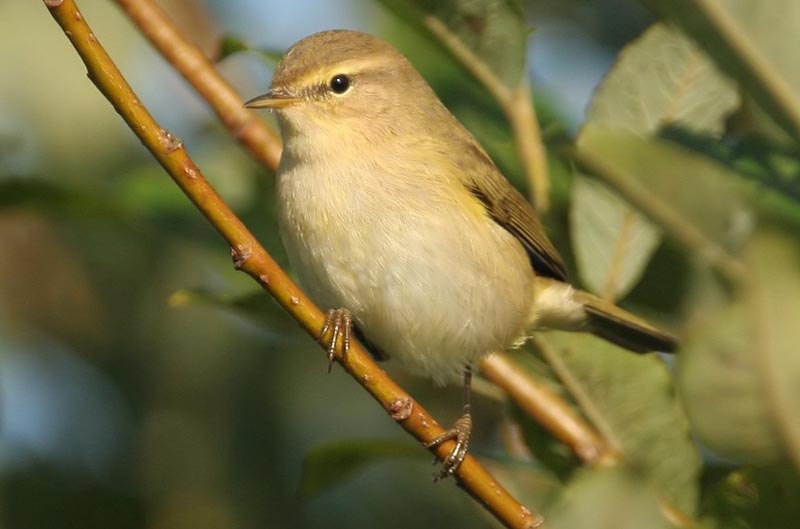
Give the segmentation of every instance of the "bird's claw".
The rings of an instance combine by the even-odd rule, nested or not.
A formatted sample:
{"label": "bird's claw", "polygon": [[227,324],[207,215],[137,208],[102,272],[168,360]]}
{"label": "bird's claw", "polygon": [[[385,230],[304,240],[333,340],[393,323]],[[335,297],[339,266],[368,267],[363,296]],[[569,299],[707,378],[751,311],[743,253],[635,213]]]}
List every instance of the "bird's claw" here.
{"label": "bird's claw", "polygon": [[447,478],[456,472],[467,455],[472,431],[472,419],[470,413],[466,413],[456,421],[453,427],[425,445],[426,448],[434,448],[449,440],[455,440],[456,443],[453,449],[446,458],[442,461],[442,468],[437,472],[433,476],[434,481]]}
{"label": "bird's claw", "polygon": [[[336,359],[336,351],[338,342],[342,340],[341,352],[342,358],[346,358],[350,348],[352,328],[352,315],[346,308],[339,308],[337,309],[332,309],[327,312],[325,323],[317,338],[318,342],[324,345],[327,344],[328,370],[329,374]],[[330,340],[326,342],[325,338],[330,333]]]}

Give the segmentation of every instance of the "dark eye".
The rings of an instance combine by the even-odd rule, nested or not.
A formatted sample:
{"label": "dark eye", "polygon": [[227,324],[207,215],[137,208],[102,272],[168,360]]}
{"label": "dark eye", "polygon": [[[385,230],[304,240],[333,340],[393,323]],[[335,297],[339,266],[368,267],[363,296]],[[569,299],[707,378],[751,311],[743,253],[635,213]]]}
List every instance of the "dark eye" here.
{"label": "dark eye", "polygon": [[336,74],[330,81],[330,86],[331,90],[335,93],[340,94],[344,93],[350,86],[350,79],[347,75],[343,74]]}

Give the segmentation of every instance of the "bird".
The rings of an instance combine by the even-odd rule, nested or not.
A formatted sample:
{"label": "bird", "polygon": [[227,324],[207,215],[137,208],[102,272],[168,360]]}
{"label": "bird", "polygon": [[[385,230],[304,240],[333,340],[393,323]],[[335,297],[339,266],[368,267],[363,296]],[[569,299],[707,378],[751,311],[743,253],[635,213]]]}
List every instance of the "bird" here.
{"label": "bird", "polygon": [[434,479],[453,475],[466,456],[472,431],[471,384],[473,367],[485,356],[519,346],[536,331],[548,329],[589,332],[635,352],[675,351],[678,339],[640,318],[569,283],[565,264],[530,203],[506,178],[478,142],[441,101],[410,61],[391,44],[366,32],[331,30],[310,35],[291,46],[276,68],[269,91],[244,103],[250,109],[271,109],[276,114],[284,145],[277,173],[279,231],[292,268],[313,300],[329,311],[319,340],[329,337],[329,370],[339,339],[347,351],[353,332],[375,355],[389,357],[413,373],[429,377],[441,385],[463,376],[464,414],[445,433],[425,445],[431,448],[451,439],[457,441]]}

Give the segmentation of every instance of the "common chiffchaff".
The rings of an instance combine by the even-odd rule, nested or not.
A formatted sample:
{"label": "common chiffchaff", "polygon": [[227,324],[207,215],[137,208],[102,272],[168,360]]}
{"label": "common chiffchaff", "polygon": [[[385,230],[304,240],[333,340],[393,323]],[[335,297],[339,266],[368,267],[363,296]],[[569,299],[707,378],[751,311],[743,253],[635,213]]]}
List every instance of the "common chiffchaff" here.
{"label": "common chiffchaff", "polygon": [[591,332],[637,352],[675,349],[675,340],[637,317],[568,284],[563,260],[548,238],[532,207],[501,173],[475,139],[447,109],[408,60],[391,45],[369,34],[339,30],[315,34],[293,45],[277,68],[269,93],[248,101],[246,107],[275,109],[285,144],[278,172],[279,217],[282,235],[292,266],[316,303],[331,310],[326,330],[332,330],[330,355],[339,336],[348,342],[351,320],[369,348],[441,383],[463,372],[465,387],[464,416],[430,447],[449,439],[458,441],[439,476],[452,474],[466,455],[471,431],[469,396],[472,365],[488,354],[519,345],[532,330],[550,328]]}

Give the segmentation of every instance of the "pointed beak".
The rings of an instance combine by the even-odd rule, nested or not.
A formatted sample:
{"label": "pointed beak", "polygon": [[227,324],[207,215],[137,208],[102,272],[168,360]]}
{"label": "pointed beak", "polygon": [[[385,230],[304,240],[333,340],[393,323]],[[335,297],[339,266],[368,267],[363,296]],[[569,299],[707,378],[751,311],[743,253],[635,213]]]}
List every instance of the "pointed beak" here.
{"label": "pointed beak", "polygon": [[294,97],[282,90],[278,89],[271,89],[270,91],[263,95],[251,99],[245,102],[244,107],[254,109],[268,108],[269,109],[279,109],[294,105],[302,101],[302,98]]}

